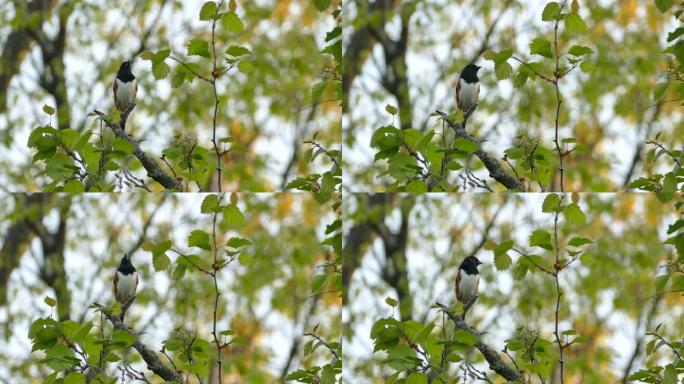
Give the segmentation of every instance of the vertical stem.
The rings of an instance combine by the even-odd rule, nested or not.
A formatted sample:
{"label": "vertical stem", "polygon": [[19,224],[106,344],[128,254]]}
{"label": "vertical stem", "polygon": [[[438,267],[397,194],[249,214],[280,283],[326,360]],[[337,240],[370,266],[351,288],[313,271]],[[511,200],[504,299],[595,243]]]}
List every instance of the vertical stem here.
{"label": "vertical stem", "polygon": [[[559,118],[562,101],[559,88],[559,81],[562,76],[559,63],[560,57],[558,47],[558,32],[559,20],[555,22],[554,32],[555,65],[554,78],[553,82],[555,89],[557,105],[556,103],[555,130],[555,134],[554,141],[559,161],[560,187],[560,192],[565,192],[564,187],[564,170],[563,161],[564,155],[559,142]],[[561,12],[565,4],[564,1],[561,7]]]}
{"label": "vertical stem", "polygon": [[[217,334],[217,317],[220,293],[218,288],[217,275],[219,269],[217,244],[216,237],[216,225],[218,212],[213,214],[212,232],[213,248],[213,270],[211,274],[213,280],[215,292],[215,299],[213,315],[213,328],[212,332],[217,351],[218,379],[220,384],[222,384],[222,347]],[[222,199],[221,197],[219,204]]]}
{"label": "vertical stem", "polygon": [[554,331],[559,351],[559,358],[560,376],[561,384],[564,384],[564,362],[563,351],[565,346],[562,343],[559,331],[559,321],[560,303],[562,294],[559,281],[559,275],[562,268],[560,260],[560,254],[558,238],[558,220],[560,212],[556,212],[554,220],[554,231],[555,253],[554,276],[557,294],[556,300],[555,319],[555,329]]}
{"label": "vertical stem", "polygon": [[[211,83],[213,88],[214,100],[214,105],[212,139],[213,148],[216,156],[217,179],[218,191],[222,193],[221,175],[222,171],[221,166],[221,154],[216,139],[216,123],[219,104],[219,100],[216,85],[216,81],[219,75],[217,68],[217,62],[215,38],[216,19],[214,19],[212,23],[212,49],[213,55],[212,76]],[[221,1],[217,7],[220,9],[224,1]]]}

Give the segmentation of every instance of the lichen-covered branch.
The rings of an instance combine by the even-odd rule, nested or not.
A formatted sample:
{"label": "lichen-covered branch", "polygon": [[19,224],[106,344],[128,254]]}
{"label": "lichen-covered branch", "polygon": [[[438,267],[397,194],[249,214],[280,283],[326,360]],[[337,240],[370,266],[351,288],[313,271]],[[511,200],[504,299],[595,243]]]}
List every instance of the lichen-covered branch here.
{"label": "lichen-covered branch", "polygon": [[463,125],[455,122],[453,120],[450,116],[439,110],[435,112],[455,131],[456,136],[467,140],[475,144],[478,148],[475,154],[483,163],[488,171],[490,176],[510,190],[522,191],[526,190],[524,180],[515,177],[507,173],[497,159],[491,156],[482,149],[480,143],[464,129]]}
{"label": "lichen-covered branch", "polygon": [[475,346],[482,354],[485,359],[488,363],[489,367],[508,381],[523,382],[525,381],[525,372],[513,368],[506,364],[496,350],[490,347],[482,341],[482,339],[475,329],[472,328],[467,324],[463,320],[447,307],[444,304],[436,303],[442,310],[452,321],[457,329],[465,330],[476,336],[478,340]]}
{"label": "lichen-covered branch", "polygon": [[107,119],[105,114],[97,110],[92,111],[97,115],[101,117],[106,124],[114,133],[118,137],[134,145],[134,154],[138,159],[146,170],[149,177],[156,181],[168,190],[183,191],[183,186],[182,179],[173,177],[165,172],[157,161],[143,151],[140,147],[139,142],[129,135],[125,133],[124,128],[126,119],[135,106],[134,102],[127,110],[122,113],[121,123],[116,123]]}
{"label": "lichen-covered branch", "polygon": [[182,382],[182,371],[175,371],[162,363],[158,355],[151,349],[141,342],[137,334],[122,322],[118,316],[113,315],[111,311],[108,310],[97,302],[92,305],[97,308],[112,324],[114,328],[128,333],[134,337],[135,341],[132,345],[140,354],[143,359],[146,363],[148,368],[163,379],[167,381],[175,381]]}

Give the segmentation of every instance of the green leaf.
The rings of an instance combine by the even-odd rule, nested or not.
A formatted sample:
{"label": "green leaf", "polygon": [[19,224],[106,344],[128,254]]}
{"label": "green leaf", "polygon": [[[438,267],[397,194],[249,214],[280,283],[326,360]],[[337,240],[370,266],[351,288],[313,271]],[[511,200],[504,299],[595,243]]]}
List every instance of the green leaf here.
{"label": "green leaf", "polygon": [[584,46],[574,45],[569,49],[568,53],[571,55],[578,57],[585,55],[592,54],[593,52],[594,51],[590,48]]}
{"label": "green leaf", "polygon": [[504,50],[494,55],[493,60],[496,65],[506,62],[513,55],[513,51],[509,49],[508,50]]}
{"label": "green leaf", "polygon": [[209,42],[202,38],[194,38],[188,42],[187,47],[187,54],[190,56],[194,55],[203,57],[207,58],[211,57],[209,50]]}
{"label": "green leaf", "polygon": [[208,233],[202,230],[194,230],[188,237],[188,246],[192,247],[196,247],[207,250],[211,250],[210,237]]}
{"label": "green leaf", "polygon": [[225,24],[225,28],[230,32],[240,32],[244,30],[244,25],[237,14],[232,11],[230,11],[225,14],[224,18]]}
{"label": "green leaf", "polygon": [[385,107],[385,111],[392,115],[396,115],[398,112],[397,108],[389,104],[388,103]]}
{"label": "green leaf", "polygon": [[567,31],[571,33],[583,33],[587,30],[587,26],[581,16],[576,12],[569,12],[565,18],[565,26]]}
{"label": "green leaf", "polygon": [[593,243],[594,242],[590,239],[581,237],[573,237],[568,241],[568,245],[571,246],[576,247],[580,247],[580,246]]}
{"label": "green leaf", "polygon": [[76,372],[72,372],[65,377],[63,383],[66,384],[85,384],[86,381],[84,376],[81,374]]}
{"label": "green leaf", "polygon": [[213,1],[205,2],[200,11],[199,18],[202,21],[213,20],[218,19],[218,4]]}
{"label": "green leaf", "polygon": [[131,143],[122,138],[116,137],[112,142],[112,148],[116,151],[120,152],[124,154],[130,154],[134,152],[135,148],[134,144]]}
{"label": "green leaf", "polygon": [[166,78],[170,71],[170,67],[164,62],[162,62],[157,64],[153,64],[153,69],[152,67],[153,74],[156,80],[160,80]]}
{"label": "green leaf", "polygon": [[51,116],[52,115],[55,113],[55,109],[47,104],[43,106],[42,110],[47,114]]}
{"label": "green leaf", "polygon": [[231,204],[224,209],[223,213],[224,221],[228,227],[232,228],[239,227],[245,224],[245,217],[237,206]]}
{"label": "green leaf", "polygon": [[112,342],[109,346],[114,346],[118,349],[122,349],[127,347],[131,345],[136,341],[136,337],[127,332],[122,330],[116,329],[113,333],[112,338]]}
{"label": "green leaf", "polygon": [[156,53],[151,56],[151,60],[154,65],[162,63],[170,54],[170,49],[162,49]]}
{"label": "green leaf", "polygon": [[314,5],[319,12],[322,12],[329,8],[331,4],[331,0],[313,0]]}
{"label": "green leaf", "polygon": [[677,373],[674,366],[672,364],[668,364],[665,368],[663,376],[662,384],[677,384]]}
{"label": "green leaf", "polygon": [[44,303],[51,307],[55,307],[57,303],[57,301],[56,300],[48,296],[47,295],[44,299]]}
{"label": "green leaf", "polygon": [[555,2],[549,2],[545,7],[542,13],[542,21],[552,21],[560,19],[560,15],[561,11],[559,3]]}
{"label": "green leaf", "polygon": [[530,54],[537,54],[549,58],[553,58],[553,54],[551,48],[551,42],[543,38],[535,38],[530,44]]}
{"label": "green leaf", "polygon": [[251,52],[248,48],[241,46],[235,45],[231,45],[226,49],[225,53],[229,55],[234,57],[238,57],[250,54]]}
{"label": "green leaf", "polygon": [[548,213],[553,212],[559,212],[561,209],[561,199],[559,195],[555,194],[548,194],[545,198],[542,207],[542,212]]}
{"label": "green leaf", "polygon": [[166,253],[162,252],[157,254],[153,254],[153,265],[156,271],[162,271],[167,269],[170,264],[170,260]]}
{"label": "green leaf", "polygon": [[511,265],[512,264],[512,260],[510,256],[505,252],[501,253],[498,253],[500,254],[495,253],[495,265],[497,269],[499,271],[508,269]]}
{"label": "green leaf", "polygon": [[425,374],[417,372],[412,372],[406,379],[406,384],[428,384],[428,380]]}
{"label": "green leaf", "polygon": [[385,303],[390,306],[392,307],[396,307],[398,305],[398,301],[397,300],[390,297],[388,297],[385,299]]}
{"label": "green leaf", "polygon": [[540,247],[544,249],[550,250],[554,249],[551,243],[551,237],[550,233],[546,231],[541,229],[536,229],[530,236],[529,241],[531,246],[535,246]]}
{"label": "green leaf", "polygon": [[658,9],[663,13],[668,11],[673,5],[673,0],[655,0],[655,4]]}
{"label": "green leaf", "polygon": [[564,210],[564,215],[566,220],[571,224],[580,225],[584,225],[586,222],[586,217],[579,206],[574,203],[570,203]]}
{"label": "green leaf", "polygon": [[248,246],[253,245],[251,244],[253,243],[246,239],[235,237],[233,237],[228,240],[226,244],[228,247],[237,248]]}
{"label": "green leaf", "polygon": [[459,329],[455,332],[454,337],[458,343],[466,344],[468,346],[472,346],[476,344],[478,340],[478,337],[468,331]]}
{"label": "green leaf", "polygon": [[201,213],[206,214],[220,212],[219,201],[218,196],[214,194],[210,194],[205,197],[202,202],[201,207]]}
{"label": "green leaf", "polygon": [[496,64],[495,69],[495,74],[498,80],[503,80],[508,78],[512,75],[513,71],[512,66],[507,62],[502,62],[504,63]]}
{"label": "green leaf", "polygon": [[463,138],[459,138],[454,141],[454,146],[457,150],[462,151],[469,155],[475,153],[478,149],[478,145],[469,140]]}
{"label": "green leaf", "polygon": [[319,292],[325,282],[327,278],[327,274],[319,274],[315,276],[314,276],[311,282],[311,293],[315,293]]}
{"label": "green leaf", "polygon": [[664,83],[659,83],[654,87],[653,94],[653,100],[656,101],[660,100],[663,97],[667,90],[670,84],[670,82],[662,82]]}
{"label": "green leaf", "polygon": [[655,292],[658,293],[662,292],[666,285],[670,277],[669,273],[664,275],[660,275],[656,277],[655,284]]}
{"label": "green leaf", "polygon": [[80,193],[85,192],[85,186],[80,181],[76,180],[70,180],[65,184],[63,188],[63,192],[74,193]]}

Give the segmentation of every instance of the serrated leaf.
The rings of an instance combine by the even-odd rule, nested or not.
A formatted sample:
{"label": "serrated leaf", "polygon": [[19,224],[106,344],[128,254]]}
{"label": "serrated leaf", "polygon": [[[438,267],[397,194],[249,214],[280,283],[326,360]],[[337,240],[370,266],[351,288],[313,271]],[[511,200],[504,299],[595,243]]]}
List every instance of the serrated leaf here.
{"label": "serrated leaf", "polygon": [[568,53],[571,55],[578,57],[585,55],[592,54],[593,52],[594,51],[590,48],[584,46],[574,45],[569,49]]}
{"label": "serrated leaf", "polygon": [[238,57],[250,54],[251,52],[248,48],[241,46],[235,45],[231,45],[226,49],[225,53],[232,56],[237,57]]}
{"label": "serrated leaf", "polygon": [[208,233],[202,230],[194,230],[188,237],[188,247],[196,247],[207,250],[211,250],[210,241],[210,237]]}
{"label": "serrated leaf", "polygon": [[530,54],[535,54],[543,56],[549,58],[553,58],[553,54],[551,48],[551,42],[543,38],[535,38],[530,44]]}
{"label": "serrated leaf", "polygon": [[584,225],[586,222],[586,216],[578,205],[574,203],[567,205],[563,212],[566,220],[570,223],[576,225]]}
{"label": "serrated leaf", "polygon": [[512,66],[507,62],[502,62],[504,63],[497,64],[495,67],[495,74],[497,79],[499,80],[503,80],[508,78],[512,75],[513,71]]}
{"label": "serrated leaf", "polygon": [[162,271],[167,269],[170,264],[170,258],[165,254],[167,253],[161,252],[163,253],[155,254],[153,256],[153,265],[156,271]]}
{"label": "serrated leaf", "polygon": [[237,206],[232,204],[225,208],[223,212],[224,220],[227,226],[232,228],[241,226],[245,224],[245,217]]}
{"label": "serrated leaf", "polygon": [[200,11],[199,18],[202,21],[213,20],[218,18],[218,6],[216,2],[212,1],[209,1],[204,3]]}
{"label": "serrated leaf", "polygon": [[565,26],[567,31],[571,33],[583,33],[587,30],[587,26],[581,16],[576,12],[571,12],[566,15],[565,20]]}
{"label": "serrated leaf", "polygon": [[512,264],[512,260],[510,256],[505,252],[502,253],[496,254],[495,255],[495,266],[499,271],[503,270],[507,270],[511,265]]}
{"label": "serrated leaf", "polygon": [[227,241],[226,245],[233,248],[238,248],[253,245],[251,244],[253,243],[246,239],[236,237],[232,237]]}
{"label": "serrated leaf", "polygon": [[156,80],[160,80],[166,78],[170,71],[170,67],[164,62],[160,62],[162,63],[154,64],[152,69],[153,73],[154,76]]}
{"label": "serrated leaf", "polygon": [[469,155],[475,153],[478,149],[478,145],[469,140],[463,138],[459,138],[454,141],[453,145],[456,150],[462,151]]}
{"label": "serrated leaf", "polygon": [[574,237],[568,241],[568,245],[570,246],[577,247],[584,245],[593,243],[594,242],[590,239],[581,237]]}
{"label": "serrated leaf", "polygon": [[237,14],[233,11],[229,11],[224,15],[225,25],[226,29],[230,32],[240,32],[244,30],[244,25]]}
{"label": "serrated leaf", "polygon": [[209,50],[209,42],[202,38],[194,38],[188,42],[187,47],[187,54],[190,56],[194,55],[203,57],[207,58],[211,57]]}
{"label": "serrated leaf", "polygon": [[219,212],[220,210],[219,203],[219,199],[217,195],[211,194],[205,197],[202,202],[201,207],[201,213],[207,214],[212,213]]}
{"label": "serrated leaf", "polygon": [[554,249],[551,243],[551,237],[550,233],[546,231],[541,229],[537,229],[530,235],[529,240],[530,246],[535,246],[540,247],[544,249],[550,250]]}
{"label": "serrated leaf", "polygon": [[556,2],[549,2],[545,7],[542,13],[542,21],[553,21],[559,18],[560,16],[560,4]]}
{"label": "serrated leaf", "polygon": [[542,212],[548,213],[560,211],[561,203],[561,199],[559,195],[555,194],[548,194],[545,198],[542,207]]}

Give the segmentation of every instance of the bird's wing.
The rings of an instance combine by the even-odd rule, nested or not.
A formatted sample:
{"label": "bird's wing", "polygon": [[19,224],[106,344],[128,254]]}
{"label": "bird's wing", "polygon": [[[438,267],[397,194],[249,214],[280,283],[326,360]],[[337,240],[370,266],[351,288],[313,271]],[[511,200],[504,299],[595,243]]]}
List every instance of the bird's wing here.
{"label": "bird's wing", "polygon": [[120,110],[119,105],[117,98],[118,83],[118,79],[115,78],[113,85],[113,90],[115,105],[116,108]]}
{"label": "bird's wing", "polygon": [[456,99],[457,107],[462,109],[461,103],[460,100],[461,79],[460,77],[459,77],[456,88]]}
{"label": "bird's wing", "polygon": [[114,277],[114,282],[113,287],[114,295],[118,302],[118,289],[117,289],[119,277],[118,279],[118,272],[115,272]]}
{"label": "bird's wing", "polygon": [[462,300],[460,296],[460,287],[461,275],[461,271],[459,268],[455,282],[455,286],[456,296],[458,301],[462,301]]}

